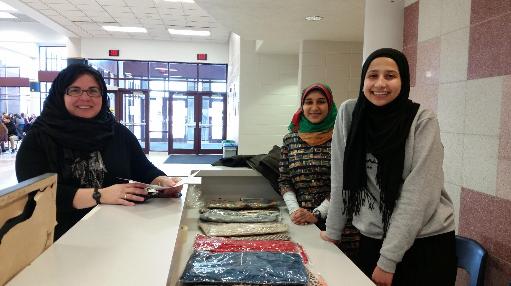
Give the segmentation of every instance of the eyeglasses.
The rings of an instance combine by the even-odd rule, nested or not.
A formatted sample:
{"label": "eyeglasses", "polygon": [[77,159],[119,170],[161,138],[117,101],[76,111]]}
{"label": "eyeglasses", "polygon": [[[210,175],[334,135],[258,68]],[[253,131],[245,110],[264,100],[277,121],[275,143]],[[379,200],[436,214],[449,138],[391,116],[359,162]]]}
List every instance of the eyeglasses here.
{"label": "eyeglasses", "polygon": [[101,89],[96,87],[92,87],[86,90],[84,90],[79,87],[68,87],[66,91],[66,94],[73,97],[80,97],[83,93],[84,91],[90,97],[94,98],[98,98],[102,96],[102,94]]}

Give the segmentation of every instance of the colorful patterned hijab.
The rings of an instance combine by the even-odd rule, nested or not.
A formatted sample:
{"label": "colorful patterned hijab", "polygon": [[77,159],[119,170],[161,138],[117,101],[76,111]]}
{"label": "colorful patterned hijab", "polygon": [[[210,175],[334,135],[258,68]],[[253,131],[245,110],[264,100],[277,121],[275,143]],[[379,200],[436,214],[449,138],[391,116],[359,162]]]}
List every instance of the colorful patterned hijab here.
{"label": "colorful patterned hijab", "polygon": [[[348,136],[344,155],[343,178],[343,201],[348,215],[358,214],[366,199],[371,209],[375,203],[367,187],[366,154],[370,153],[377,159],[378,163],[376,178],[380,193],[379,209],[382,214],[384,236],[387,232],[395,205],[400,195],[403,179],[402,175],[404,166],[405,146],[412,123],[420,105],[409,100],[410,82],[409,67],[405,55],[399,51],[388,48],[383,48],[375,51],[367,58],[362,68],[360,91],[352,116],[352,121]],[[372,61],[381,57],[386,57],[394,60],[398,67],[401,81],[401,89],[399,95],[391,102],[383,106],[374,106],[365,96],[363,90],[365,76]]]}
{"label": "colorful patterned hijab", "polygon": [[[298,109],[294,114],[288,128],[289,132],[297,132],[300,138],[310,145],[315,146],[320,145],[332,139],[332,132],[337,114],[337,110],[330,87],[328,85],[320,83],[313,83],[302,91],[300,107]],[[323,121],[319,123],[312,123],[303,115],[303,105],[306,98],[312,91],[318,91],[326,97],[329,108],[329,112]]]}

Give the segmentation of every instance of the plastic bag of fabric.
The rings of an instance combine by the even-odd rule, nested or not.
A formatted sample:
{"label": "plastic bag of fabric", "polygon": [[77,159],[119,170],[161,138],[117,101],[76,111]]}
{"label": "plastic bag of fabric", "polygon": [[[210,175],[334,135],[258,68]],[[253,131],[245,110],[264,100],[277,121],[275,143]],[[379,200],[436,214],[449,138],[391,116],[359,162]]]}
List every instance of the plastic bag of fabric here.
{"label": "plastic bag of fabric", "polygon": [[297,253],[301,255],[305,264],[309,261],[303,249],[299,244],[290,241],[274,240],[234,240],[225,238],[213,237],[209,237],[202,235],[197,235],[193,246],[194,250],[214,252],[218,253],[225,252],[252,252],[256,251],[279,252]]}
{"label": "plastic bag of fabric", "polygon": [[280,220],[280,211],[274,210],[241,210],[239,211],[235,210],[213,209],[201,209],[200,220],[204,221],[215,222],[221,222],[230,223],[234,222],[243,223],[249,223],[272,222]]}
{"label": "plastic bag of fabric", "polygon": [[292,253],[256,252],[236,252],[214,253],[198,251],[194,251],[187,264],[181,278],[181,282],[185,285],[234,285],[238,284],[249,285],[307,285],[308,275],[300,255]]}
{"label": "plastic bag of fabric", "polygon": [[288,227],[286,224],[273,222],[267,223],[210,223],[200,222],[199,226],[206,235],[211,236],[238,236],[257,235],[279,233],[288,231]]}
{"label": "plastic bag of fabric", "polygon": [[205,207],[211,209],[222,209],[237,210],[260,209],[276,209],[279,205],[277,201],[267,199],[259,198],[242,198],[238,200],[216,199],[206,202]]}
{"label": "plastic bag of fabric", "polygon": [[239,236],[226,237],[233,240],[291,240],[291,238],[288,232],[283,232],[281,233],[271,234],[259,235]]}

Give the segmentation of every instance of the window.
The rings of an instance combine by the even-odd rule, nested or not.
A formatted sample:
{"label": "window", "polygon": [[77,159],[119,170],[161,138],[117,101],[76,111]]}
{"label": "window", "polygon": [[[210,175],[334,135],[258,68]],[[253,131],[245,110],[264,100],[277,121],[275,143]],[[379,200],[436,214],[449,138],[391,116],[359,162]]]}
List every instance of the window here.
{"label": "window", "polygon": [[93,59],[88,61],[89,64],[100,72],[103,76],[107,85],[115,86],[128,89],[148,89],[154,91],[199,91],[226,92],[227,78],[227,65],[223,64],[203,64],[189,63],[133,61]]}
{"label": "window", "polygon": [[39,70],[44,71],[59,71],[63,69],[67,66],[67,48],[64,46],[39,46]]}

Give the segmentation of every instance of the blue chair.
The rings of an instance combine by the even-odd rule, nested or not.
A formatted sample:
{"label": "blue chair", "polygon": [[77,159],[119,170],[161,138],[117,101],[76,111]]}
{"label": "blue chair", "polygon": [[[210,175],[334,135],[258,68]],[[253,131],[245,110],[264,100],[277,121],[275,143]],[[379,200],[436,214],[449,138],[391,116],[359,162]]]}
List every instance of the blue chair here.
{"label": "blue chair", "polygon": [[486,263],[487,256],[487,252],[479,243],[472,239],[456,235],[456,252],[458,261],[457,263],[458,267],[464,269],[469,273],[470,277],[470,286],[484,286],[484,274]]}

